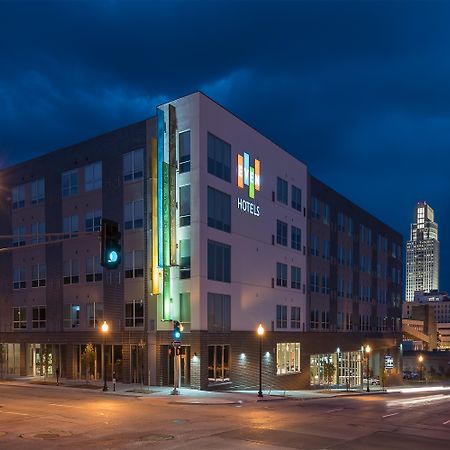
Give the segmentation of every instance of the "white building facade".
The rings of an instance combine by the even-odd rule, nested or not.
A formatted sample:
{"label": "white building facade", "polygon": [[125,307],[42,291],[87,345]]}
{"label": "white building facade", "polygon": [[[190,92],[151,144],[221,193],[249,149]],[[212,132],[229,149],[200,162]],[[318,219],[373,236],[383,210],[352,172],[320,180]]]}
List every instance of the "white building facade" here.
{"label": "white building facade", "polygon": [[438,226],[434,219],[434,210],[425,202],[418,202],[415,209],[415,222],[411,224],[411,228],[410,239],[407,243],[406,276],[406,301],[410,302],[414,301],[414,292],[419,291],[428,292],[439,289],[439,253]]}

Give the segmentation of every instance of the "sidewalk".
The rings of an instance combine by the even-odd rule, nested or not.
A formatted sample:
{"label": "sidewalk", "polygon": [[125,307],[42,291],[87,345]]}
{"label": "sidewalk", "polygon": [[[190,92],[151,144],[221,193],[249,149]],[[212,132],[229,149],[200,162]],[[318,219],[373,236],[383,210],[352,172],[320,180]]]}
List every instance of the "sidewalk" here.
{"label": "sidewalk", "polygon": [[171,395],[173,388],[166,386],[149,386],[137,384],[116,383],[114,392],[112,382],[108,381],[108,391],[102,392],[103,381],[98,380],[87,383],[82,380],[61,379],[58,386],[54,378],[45,379],[41,377],[19,377],[0,380],[1,384],[20,386],[37,387],[51,389],[80,389],[104,395],[117,395],[135,397],[143,399],[152,398],[165,399],[172,403],[199,405],[212,404],[235,404],[277,401],[322,399],[326,398],[387,393],[379,389],[371,389],[371,392],[351,390],[350,391],[333,389],[334,390],[292,390],[288,391],[278,390],[263,390],[263,397],[259,398],[256,390],[203,391],[182,387],[179,391],[179,395]]}

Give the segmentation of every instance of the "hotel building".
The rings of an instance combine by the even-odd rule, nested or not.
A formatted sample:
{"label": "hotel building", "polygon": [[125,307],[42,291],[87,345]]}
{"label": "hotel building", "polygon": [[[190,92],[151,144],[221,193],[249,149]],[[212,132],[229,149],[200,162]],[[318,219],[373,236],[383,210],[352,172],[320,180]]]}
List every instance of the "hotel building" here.
{"label": "hotel building", "polygon": [[[118,380],[165,385],[173,383],[172,320],[180,321],[184,327],[181,340],[181,384],[200,389],[224,388],[254,388],[258,385],[259,353],[258,323],[266,328],[262,341],[263,388],[303,389],[324,383],[324,364],[333,363],[337,370],[332,383],[360,386],[365,366],[363,346],[371,344],[370,367],[374,375],[382,372],[386,354],[400,369],[402,236],[307,173],[307,166],[203,94],[196,93],[159,106],[154,117],[0,171],[0,209],[0,314],[1,372],[11,375],[53,375],[58,367],[65,378],[101,378],[104,360],[108,379],[114,371]],[[100,265],[99,229],[101,217],[119,222],[122,235],[122,262],[117,270],[104,270]],[[99,326],[106,320],[111,328],[107,335],[102,335]],[[86,352],[87,343],[94,345]]]}

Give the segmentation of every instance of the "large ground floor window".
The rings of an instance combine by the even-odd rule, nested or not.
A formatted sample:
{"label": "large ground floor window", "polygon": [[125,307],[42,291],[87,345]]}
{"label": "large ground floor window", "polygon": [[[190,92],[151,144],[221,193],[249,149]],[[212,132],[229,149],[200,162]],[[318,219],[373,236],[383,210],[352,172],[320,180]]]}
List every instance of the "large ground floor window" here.
{"label": "large ground floor window", "polygon": [[310,355],[310,371],[311,377],[310,381],[311,385],[319,386],[326,385],[332,385],[343,388],[348,386],[350,388],[361,386],[362,372],[361,351],[347,352],[343,352],[339,351],[335,353]]}
{"label": "large ground floor window", "polygon": [[208,380],[211,382],[222,382],[230,380],[230,345],[212,345],[208,347]]}
{"label": "large ground floor window", "polygon": [[277,375],[288,374],[300,372],[300,343],[277,343]]}

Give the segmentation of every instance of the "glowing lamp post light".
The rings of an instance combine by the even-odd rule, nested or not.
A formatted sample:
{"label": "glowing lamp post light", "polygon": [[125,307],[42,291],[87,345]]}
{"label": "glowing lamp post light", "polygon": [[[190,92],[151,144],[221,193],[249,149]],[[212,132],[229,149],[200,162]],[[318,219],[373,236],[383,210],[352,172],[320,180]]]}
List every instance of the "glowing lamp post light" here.
{"label": "glowing lamp post light", "polygon": [[423,377],[423,362],[424,358],[423,355],[419,355],[418,359],[420,366],[419,364],[420,370],[420,378],[422,381]]}
{"label": "glowing lamp post light", "polygon": [[367,392],[370,392],[369,381],[369,371],[370,373],[369,366],[369,360],[371,349],[370,345],[367,345],[365,348],[365,352],[367,359]]}
{"label": "glowing lamp post light", "polygon": [[259,386],[258,397],[263,397],[262,390],[262,341],[265,330],[261,323],[260,323],[257,329],[257,333],[259,337]]}
{"label": "glowing lamp post light", "polygon": [[103,335],[103,366],[104,382],[103,391],[107,391],[108,389],[107,385],[106,370],[106,353],[105,355],[106,349],[106,336],[109,330],[109,326],[106,321],[104,321],[101,327],[101,328]]}

